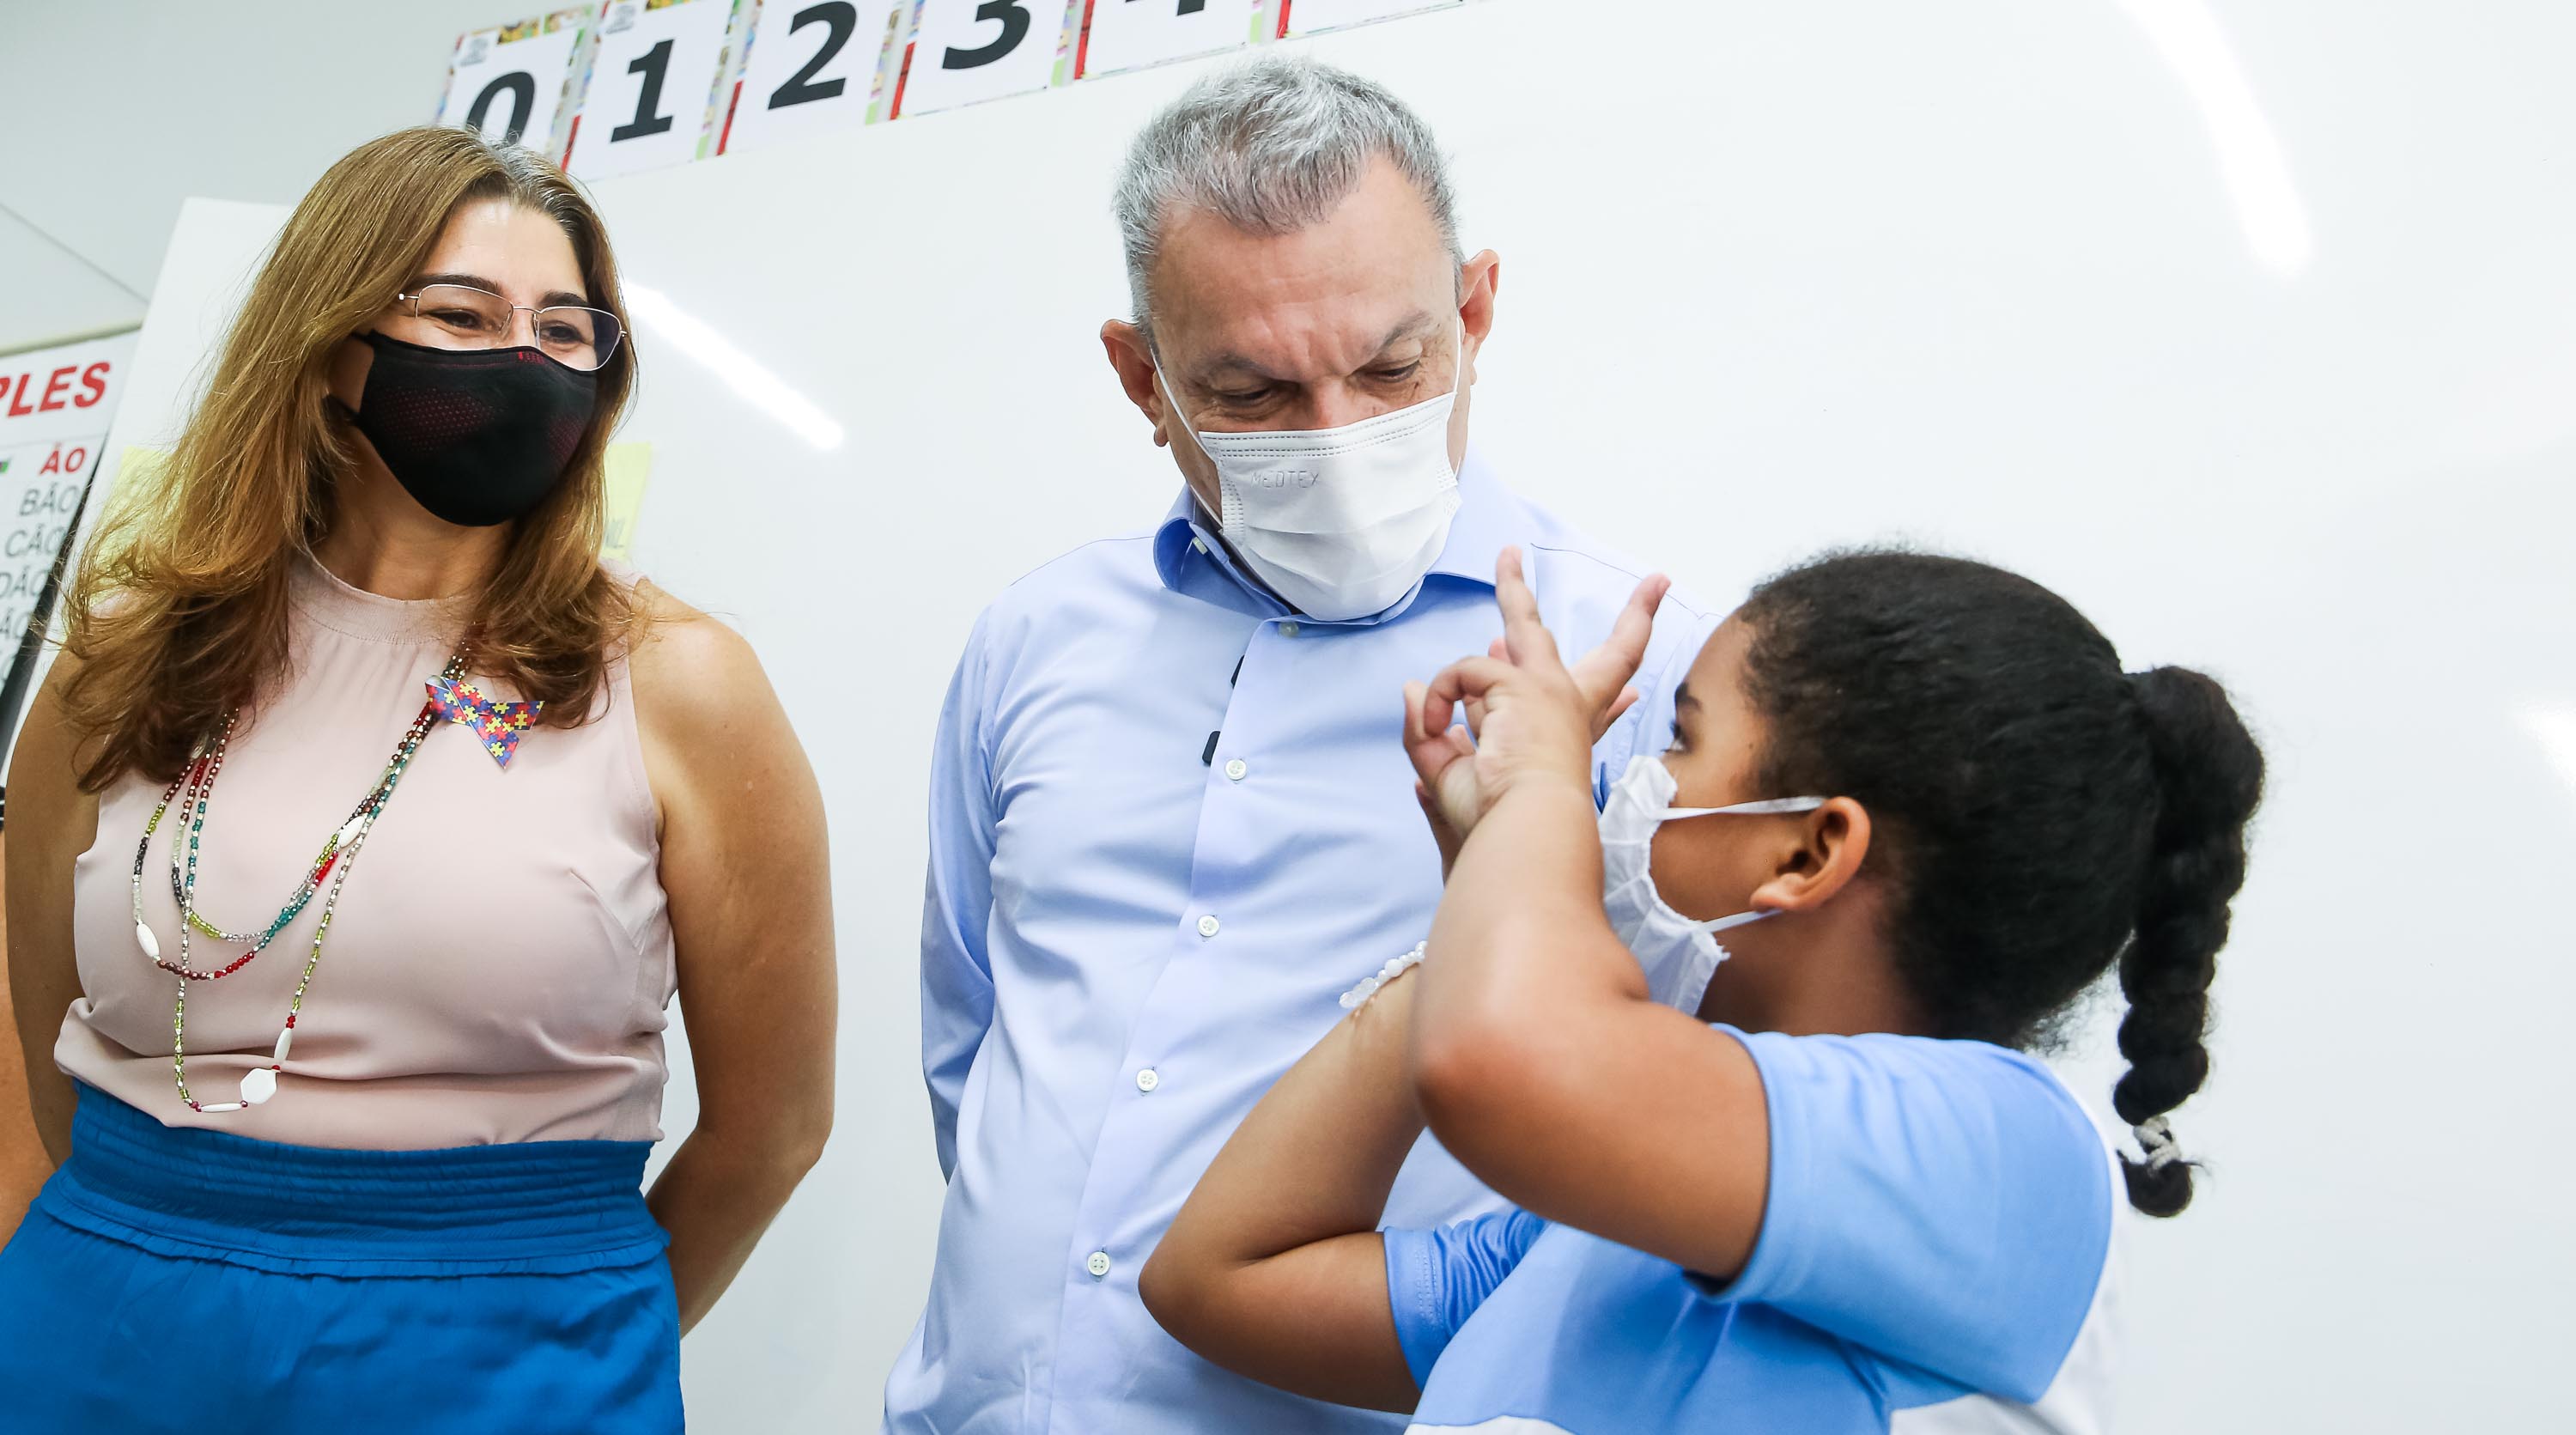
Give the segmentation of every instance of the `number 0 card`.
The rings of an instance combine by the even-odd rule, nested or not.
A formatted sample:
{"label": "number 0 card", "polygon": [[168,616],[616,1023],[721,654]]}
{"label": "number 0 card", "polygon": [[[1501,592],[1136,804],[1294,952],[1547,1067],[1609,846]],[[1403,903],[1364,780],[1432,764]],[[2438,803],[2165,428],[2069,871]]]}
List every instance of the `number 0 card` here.
{"label": "number 0 card", "polygon": [[596,6],[582,5],[460,36],[455,48],[436,123],[474,129],[497,141],[513,142],[551,154],[564,134],[559,122],[570,101],[574,65]]}

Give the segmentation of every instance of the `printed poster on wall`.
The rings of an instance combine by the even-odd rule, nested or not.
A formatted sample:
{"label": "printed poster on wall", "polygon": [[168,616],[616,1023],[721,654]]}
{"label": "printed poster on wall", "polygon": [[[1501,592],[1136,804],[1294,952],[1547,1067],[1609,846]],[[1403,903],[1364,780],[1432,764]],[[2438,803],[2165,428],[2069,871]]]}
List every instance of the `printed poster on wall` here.
{"label": "printed poster on wall", "polygon": [[494,139],[518,143],[549,154],[558,153],[569,136],[568,123],[579,77],[575,68],[597,6],[581,5],[466,34],[458,39],[435,123],[472,128]]}
{"label": "printed poster on wall", "polygon": [[25,698],[25,675],[50,613],[50,589],[60,558],[77,522],[137,340],[129,333],[0,357],[0,654],[8,659],[7,681],[0,685],[0,733],[13,733]]}

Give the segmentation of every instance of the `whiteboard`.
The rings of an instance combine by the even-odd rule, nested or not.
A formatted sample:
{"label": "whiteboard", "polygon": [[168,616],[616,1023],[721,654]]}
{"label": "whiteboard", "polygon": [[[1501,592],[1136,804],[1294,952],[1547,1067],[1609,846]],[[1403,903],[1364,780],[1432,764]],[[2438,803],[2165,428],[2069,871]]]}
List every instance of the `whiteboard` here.
{"label": "whiteboard", "polygon": [[[2274,783],[2220,985],[2215,1080],[2175,1124],[2212,1173],[2188,1215],[2138,1234],[2126,1429],[2243,1432],[2534,1428],[2562,1420],[2563,1287],[2576,1270],[2564,1199],[2564,1027],[2576,997],[2565,892],[2576,856],[2576,279],[2576,190],[2562,181],[2576,102],[2553,58],[2576,52],[2576,10],[2544,0],[2402,7],[2308,0],[2207,12],[2196,1],[1586,5],[1500,0],[1291,42],[1394,84],[1454,150],[1468,243],[1504,255],[1499,328],[1483,362],[1476,443],[1520,490],[1716,598],[1826,544],[1905,536],[2012,565],[2071,597],[2140,665],[2189,661],[2230,680],[2272,752]],[[917,1061],[915,963],[928,740],[948,671],[978,607],[1017,575],[1091,536],[1149,526],[1177,478],[1117,390],[1094,334],[1126,304],[1107,192],[1127,136],[1207,64],[1194,62],[888,124],[817,134],[597,186],[636,293],[641,403],[626,433],[656,448],[634,552],[668,588],[738,624],[760,650],[814,759],[830,803],[844,997],[838,1127],[828,1155],[684,1357],[693,1427],[719,1433],[872,1429],[883,1375],[920,1309],[939,1195]],[[108,452],[163,435],[279,209],[197,202],[181,218]],[[2066,1070],[2087,1098],[2108,1094],[2107,1009]],[[694,1105],[679,1045],[667,1125],[685,1132]]]}

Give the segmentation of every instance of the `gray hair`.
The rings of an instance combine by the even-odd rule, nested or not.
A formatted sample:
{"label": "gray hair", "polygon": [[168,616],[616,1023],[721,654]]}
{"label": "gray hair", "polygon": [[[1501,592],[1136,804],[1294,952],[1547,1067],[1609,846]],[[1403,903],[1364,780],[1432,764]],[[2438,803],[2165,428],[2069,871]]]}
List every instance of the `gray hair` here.
{"label": "gray hair", "polygon": [[1373,81],[1302,56],[1268,56],[1204,78],[1154,117],[1133,141],[1120,175],[1115,200],[1136,322],[1148,325],[1150,275],[1169,213],[1180,207],[1202,209],[1249,233],[1287,235],[1319,222],[1356,188],[1372,156],[1384,155],[1418,188],[1455,262],[1464,263],[1447,167],[1425,122],[1391,92]]}

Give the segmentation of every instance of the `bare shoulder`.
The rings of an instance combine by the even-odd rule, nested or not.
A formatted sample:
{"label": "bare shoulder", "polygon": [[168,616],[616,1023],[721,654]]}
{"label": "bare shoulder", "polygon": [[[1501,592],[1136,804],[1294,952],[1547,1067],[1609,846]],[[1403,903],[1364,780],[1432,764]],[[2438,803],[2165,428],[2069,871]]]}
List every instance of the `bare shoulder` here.
{"label": "bare shoulder", "polygon": [[786,719],[752,645],[728,625],[640,578],[635,591],[647,621],[628,659],[639,725],[649,743],[687,753],[709,742],[786,734]]}

